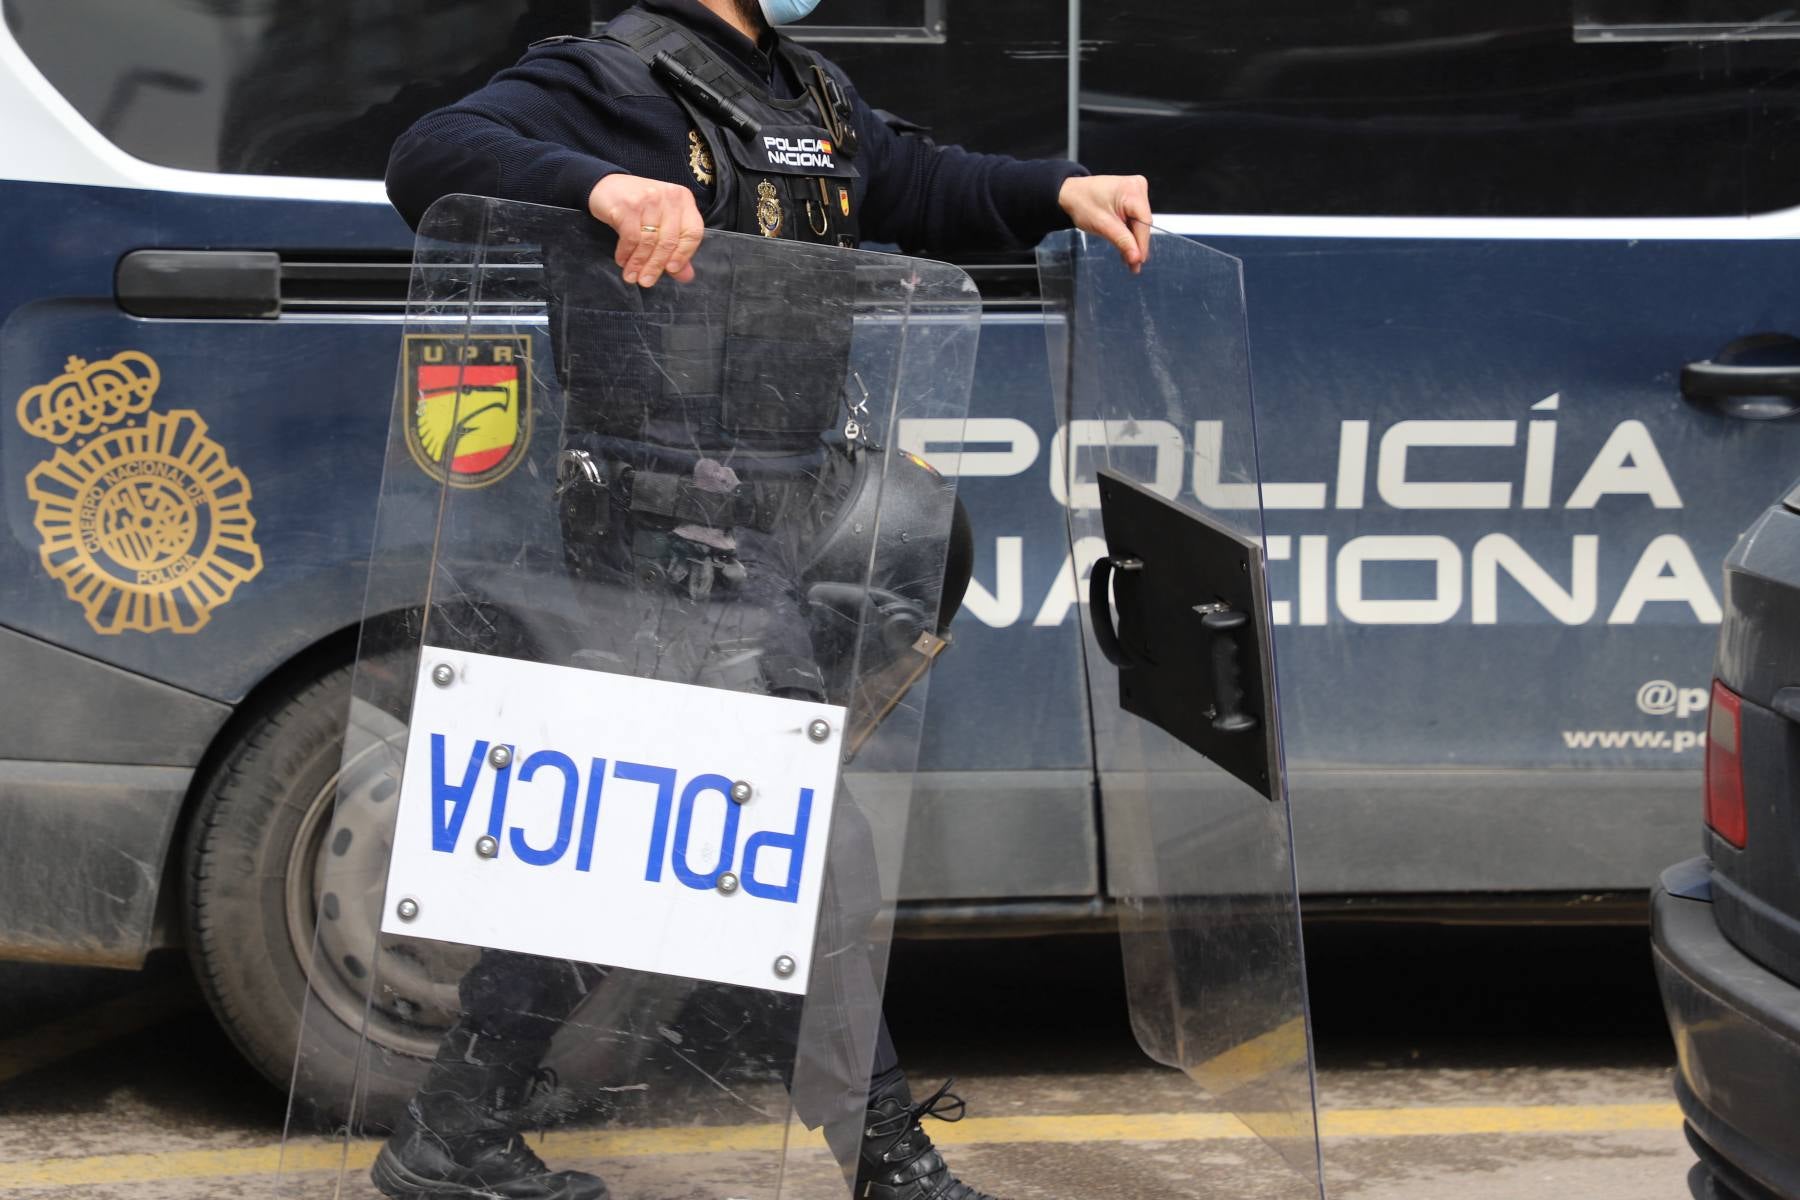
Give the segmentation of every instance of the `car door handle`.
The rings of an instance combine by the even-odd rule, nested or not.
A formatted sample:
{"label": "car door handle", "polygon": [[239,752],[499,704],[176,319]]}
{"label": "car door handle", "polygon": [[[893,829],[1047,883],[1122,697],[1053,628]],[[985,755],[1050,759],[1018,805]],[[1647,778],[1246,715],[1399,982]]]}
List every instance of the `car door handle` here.
{"label": "car door handle", "polygon": [[1682,394],[1688,401],[1730,417],[1746,420],[1777,420],[1800,414],[1800,361],[1746,362],[1734,360],[1777,353],[1783,359],[1800,355],[1800,341],[1783,334],[1757,334],[1731,343],[1712,359],[1690,363],[1681,370],[1680,383]]}
{"label": "car door handle", "polygon": [[282,264],[276,252],[145,249],[128,253],[120,260],[115,273],[115,297],[121,309],[138,317],[206,319],[272,319],[280,316]]}

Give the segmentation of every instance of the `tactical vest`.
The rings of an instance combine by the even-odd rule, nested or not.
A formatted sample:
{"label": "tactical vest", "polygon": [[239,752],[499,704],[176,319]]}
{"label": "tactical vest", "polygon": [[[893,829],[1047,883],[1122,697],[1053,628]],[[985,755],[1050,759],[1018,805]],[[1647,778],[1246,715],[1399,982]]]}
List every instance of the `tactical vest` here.
{"label": "tactical vest", "polygon": [[852,162],[859,149],[852,108],[838,82],[817,54],[778,34],[776,52],[798,79],[804,95],[794,100],[777,99],[680,23],[641,9],[631,9],[602,28],[596,36],[627,46],[684,107],[713,164],[715,199],[705,217],[708,227],[852,248],[860,241],[854,189],[858,173]]}
{"label": "tactical vest", "polygon": [[[681,316],[661,312],[654,292],[620,306],[615,296],[588,296],[582,271],[546,259],[558,374],[571,396],[563,464],[565,539],[576,571],[627,570],[644,585],[680,587],[698,601],[720,583],[735,591],[760,587],[732,552],[694,540],[706,529],[733,541],[745,531],[794,536],[835,511],[824,494],[849,493],[858,473],[846,446],[826,440],[845,427],[854,268],[834,257],[755,249],[754,244],[733,251],[726,283],[711,275],[681,293]],[[802,86],[798,100],[777,99],[679,22],[633,8],[584,41],[609,40],[629,49],[685,110],[713,173],[713,202],[703,215],[709,229],[850,248],[860,241],[855,196],[857,139],[852,106],[817,54],[781,37],[775,52]],[[824,694],[816,665],[763,648],[757,662],[770,690]],[[706,457],[729,463],[734,480],[721,484]]]}

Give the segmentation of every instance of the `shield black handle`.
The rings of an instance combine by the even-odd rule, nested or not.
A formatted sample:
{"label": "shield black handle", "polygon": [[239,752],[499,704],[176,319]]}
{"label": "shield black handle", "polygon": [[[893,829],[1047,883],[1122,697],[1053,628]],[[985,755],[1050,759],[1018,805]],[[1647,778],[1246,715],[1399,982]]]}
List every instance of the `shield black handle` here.
{"label": "shield black handle", "polygon": [[1243,709],[1244,693],[1239,655],[1238,631],[1248,628],[1249,618],[1244,613],[1228,609],[1217,609],[1204,613],[1202,625],[1211,635],[1211,672],[1216,711],[1211,726],[1221,734],[1241,734],[1257,728],[1257,719]]}
{"label": "shield black handle", "polygon": [[1128,670],[1136,665],[1124,649],[1114,627],[1110,598],[1111,581],[1115,571],[1128,573],[1142,570],[1143,562],[1135,558],[1106,556],[1098,560],[1091,571],[1089,585],[1089,608],[1095,638],[1102,653],[1119,670]]}

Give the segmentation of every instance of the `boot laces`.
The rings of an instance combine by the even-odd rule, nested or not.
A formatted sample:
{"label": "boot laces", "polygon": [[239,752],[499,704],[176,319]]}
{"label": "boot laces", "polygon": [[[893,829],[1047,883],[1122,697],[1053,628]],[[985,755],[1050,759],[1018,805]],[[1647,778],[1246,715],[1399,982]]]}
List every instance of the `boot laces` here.
{"label": "boot laces", "polygon": [[960,1121],[966,1114],[966,1105],[962,1098],[950,1091],[955,1081],[953,1076],[925,1099],[869,1123],[865,1135],[871,1139],[888,1139],[882,1151],[882,1163],[901,1172],[925,1159],[926,1169],[916,1181],[923,1186],[921,1194],[936,1200],[993,1200],[955,1177],[922,1128],[922,1120],[927,1117],[950,1122]]}
{"label": "boot laces", "polygon": [[[524,1105],[528,1106],[541,1097],[553,1097],[560,1087],[560,1077],[553,1067],[541,1066],[535,1070],[525,1086],[521,1100]],[[538,1113],[539,1119],[535,1127],[541,1145],[547,1134],[547,1106]],[[539,1168],[544,1167],[540,1161]]]}
{"label": "boot laces", "polygon": [[[905,1107],[894,1113],[871,1122],[865,1134],[872,1139],[891,1138],[890,1144],[884,1148],[884,1154],[891,1151],[916,1129],[922,1134],[921,1121],[927,1117],[952,1122],[960,1121],[966,1114],[966,1105],[962,1098],[950,1091],[956,1080],[952,1076],[925,1100]],[[927,1136],[923,1145],[926,1150],[932,1148]],[[916,1154],[905,1160],[910,1163]]]}
{"label": "boot laces", "polygon": [[548,1174],[548,1167],[530,1147],[521,1133],[512,1133],[496,1155],[504,1165],[507,1176],[514,1178]]}
{"label": "boot laces", "polygon": [[560,1087],[560,1076],[554,1068],[547,1066],[540,1066],[534,1070],[525,1087],[525,1100],[529,1102],[541,1096],[553,1095]]}

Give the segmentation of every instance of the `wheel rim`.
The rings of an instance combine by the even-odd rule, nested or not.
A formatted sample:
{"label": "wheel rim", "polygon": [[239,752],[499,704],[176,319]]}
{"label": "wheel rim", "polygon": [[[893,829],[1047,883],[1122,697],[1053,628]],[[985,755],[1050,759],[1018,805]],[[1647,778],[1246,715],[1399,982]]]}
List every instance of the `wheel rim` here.
{"label": "wheel rim", "polygon": [[310,799],[291,849],[285,879],[286,918],[293,950],[308,982],[310,997],[377,1048],[428,1059],[458,1013],[457,983],[479,955],[477,949],[379,934],[405,730],[401,729],[382,737],[369,737],[365,746],[350,755]]}

